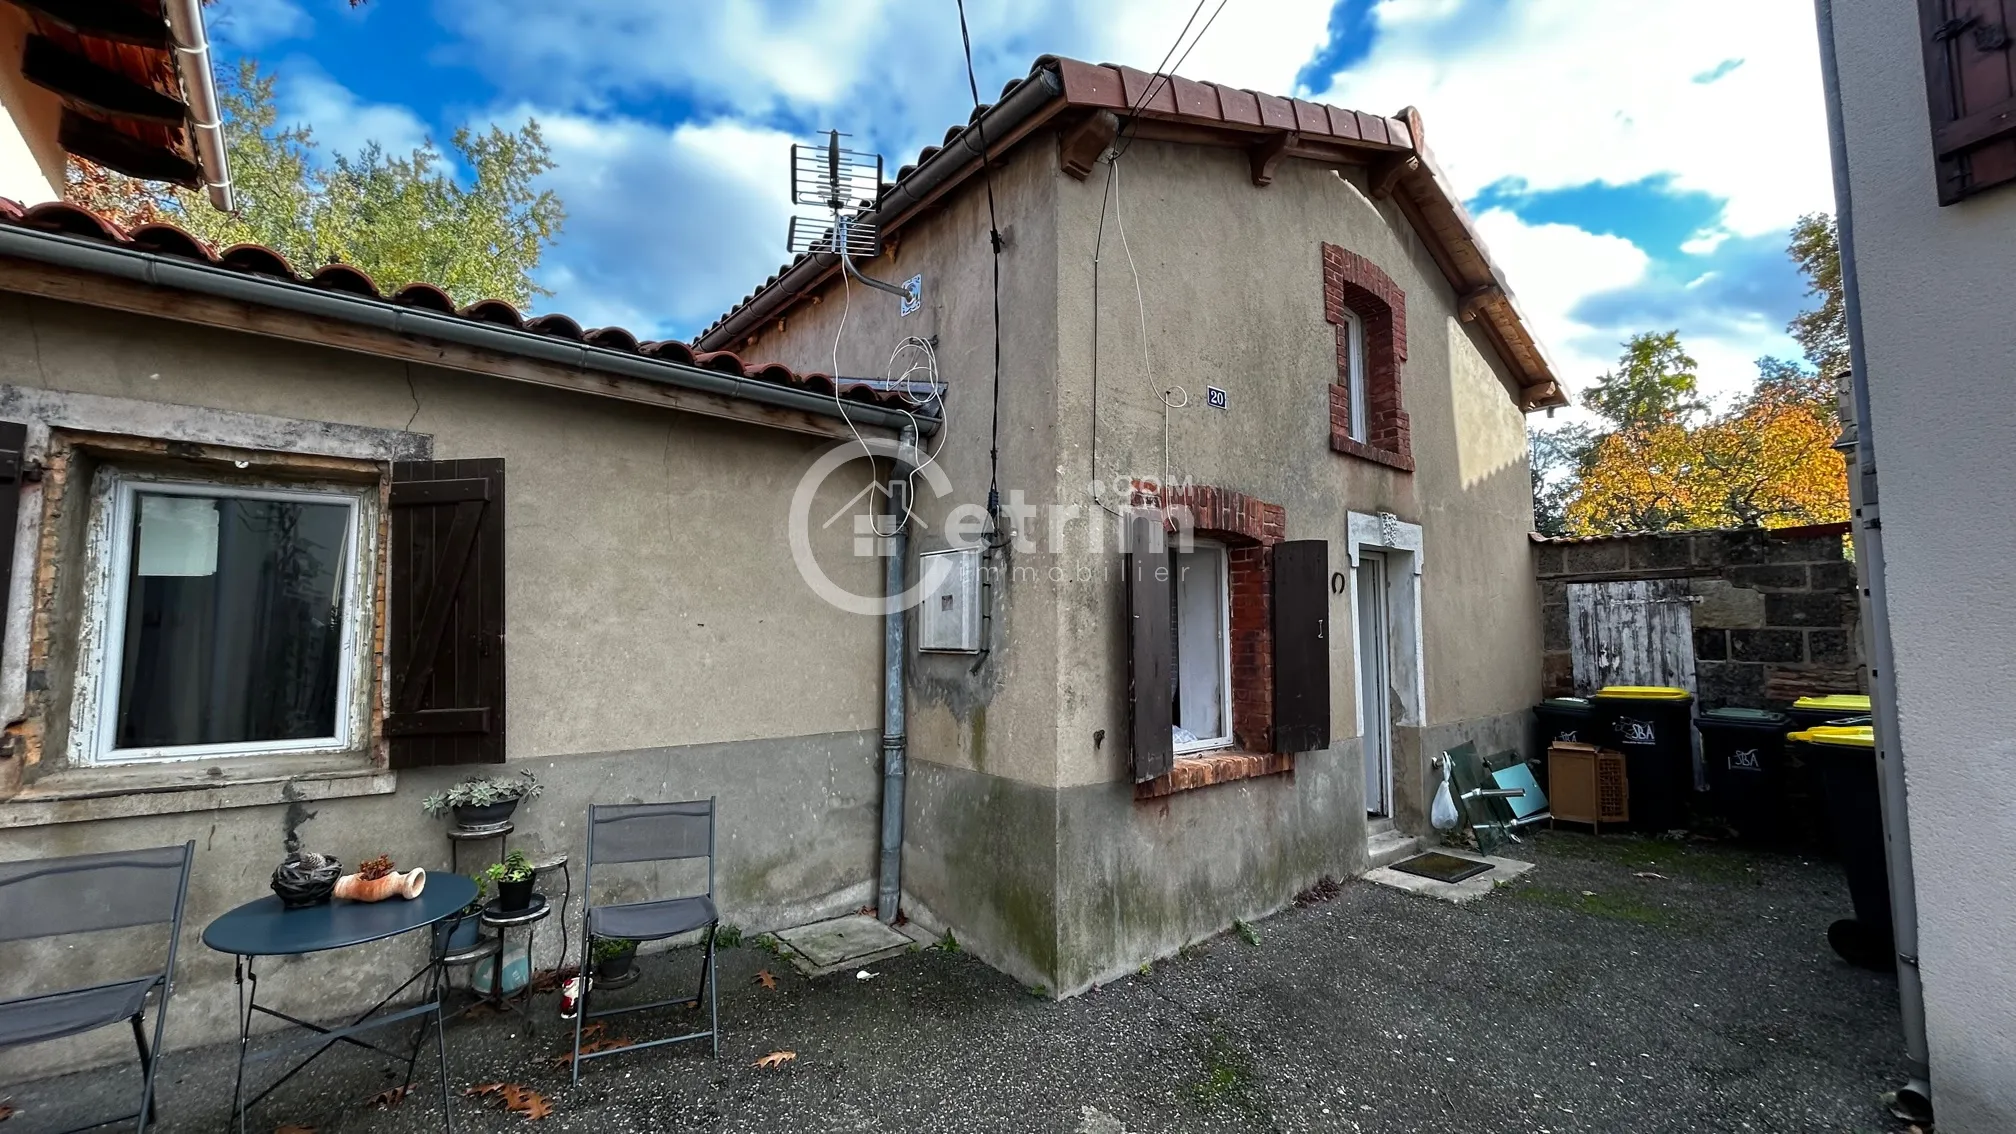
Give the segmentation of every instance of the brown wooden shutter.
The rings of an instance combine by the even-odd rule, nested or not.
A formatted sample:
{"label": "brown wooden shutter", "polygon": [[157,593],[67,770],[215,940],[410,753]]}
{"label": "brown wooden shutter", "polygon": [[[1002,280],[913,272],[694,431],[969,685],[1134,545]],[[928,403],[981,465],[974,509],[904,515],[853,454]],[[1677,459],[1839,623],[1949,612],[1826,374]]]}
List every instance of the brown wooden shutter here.
{"label": "brown wooden shutter", "polygon": [[388,625],[390,684],[386,728],[392,768],[505,761],[504,576],[504,463],[503,459],[394,463],[391,493],[391,562]]}
{"label": "brown wooden shutter", "polygon": [[1272,548],[1273,728],[1275,752],[1313,751],[1327,748],[1330,742],[1329,607],[1329,573],[1326,540],[1280,542]]}
{"label": "brown wooden shutter", "polygon": [[26,427],[24,423],[0,421],[0,646],[4,646],[5,611],[11,586],[11,570],[15,546],[25,452]]}
{"label": "brown wooden shutter", "polygon": [[1929,107],[1940,205],[1952,204],[1991,187],[2016,180],[2016,25],[2016,0],[1919,0]]}
{"label": "brown wooden shutter", "polygon": [[1123,557],[1129,648],[1130,751],[1134,781],[1150,781],[1173,770],[1173,704],[1171,682],[1174,653],[1171,613],[1173,582],[1160,515],[1139,513],[1128,518],[1128,553]]}

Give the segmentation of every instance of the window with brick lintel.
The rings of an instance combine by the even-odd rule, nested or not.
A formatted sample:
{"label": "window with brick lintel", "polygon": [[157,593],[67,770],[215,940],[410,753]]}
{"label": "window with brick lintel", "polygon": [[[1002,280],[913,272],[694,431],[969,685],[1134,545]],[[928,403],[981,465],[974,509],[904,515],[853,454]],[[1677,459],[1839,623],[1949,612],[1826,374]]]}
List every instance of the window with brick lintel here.
{"label": "window with brick lintel", "polygon": [[1330,417],[1332,450],[1407,471],[1413,470],[1409,420],[1402,403],[1401,368],[1407,354],[1405,294],[1384,270],[1359,254],[1325,242],[1322,247],[1326,318],[1336,329],[1337,381],[1331,385]]}

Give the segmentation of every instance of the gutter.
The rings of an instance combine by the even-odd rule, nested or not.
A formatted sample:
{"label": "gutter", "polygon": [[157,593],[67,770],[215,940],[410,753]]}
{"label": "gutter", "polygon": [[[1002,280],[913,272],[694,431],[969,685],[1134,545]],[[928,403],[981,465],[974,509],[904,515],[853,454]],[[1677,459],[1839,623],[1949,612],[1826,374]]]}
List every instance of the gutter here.
{"label": "gutter", "polygon": [[[882,923],[894,925],[900,912],[902,847],[904,839],[906,760],[907,749],[905,672],[907,653],[905,630],[906,609],[897,604],[906,587],[908,521],[904,521],[889,540],[890,551],[885,565],[884,658],[882,682],[884,723],[881,741],[883,784],[877,886],[877,916]],[[907,516],[909,508],[907,473],[911,463],[900,458],[893,464],[888,481],[890,515]],[[897,453],[914,455],[918,441],[914,429],[904,428]]]}
{"label": "gutter", "polygon": [[[1065,91],[1054,65],[1037,68],[1002,101],[995,104],[927,161],[897,181],[860,220],[877,226],[885,234],[906,218],[905,214],[930,201],[937,190],[981,156],[977,126],[984,124],[986,136],[996,140],[990,155],[998,160],[1005,149],[998,141],[1056,103]],[[841,257],[831,254],[812,254],[799,259],[742,306],[705,331],[694,342],[695,349],[720,350],[740,340],[780,308],[815,286],[824,276],[840,268]]]}
{"label": "gutter", "polygon": [[[833,396],[667,360],[654,359],[523,330],[395,305],[384,300],[322,290],[299,283],[258,276],[156,253],[110,246],[91,239],[0,225],[0,254],[155,286],[350,323],[398,335],[424,338],[524,357],[579,371],[612,374],[833,418],[843,417],[840,405]],[[856,422],[895,431],[913,423],[925,435],[935,434],[941,421],[870,403],[848,403],[844,415]]]}
{"label": "gutter", "polygon": [[188,124],[209,200],[216,209],[231,213],[235,205],[210,48],[201,8],[202,0],[163,0],[174,48],[177,68],[188,109]]}
{"label": "gutter", "polygon": [[1918,957],[1919,930],[1906,775],[1897,708],[1894,652],[1889,618],[1875,441],[1854,239],[1852,194],[1831,0],[1815,0],[1836,209],[1835,219],[1842,272],[1844,311],[1851,352],[1851,386],[1854,416],[1852,445],[1855,468],[1850,480],[1856,565],[1864,599],[1864,632],[1872,684],[1872,703],[1902,1021],[1909,1080],[1891,1096],[1893,1115],[1929,1124],[1933,1114],[1931,1074],[1922,983]]}

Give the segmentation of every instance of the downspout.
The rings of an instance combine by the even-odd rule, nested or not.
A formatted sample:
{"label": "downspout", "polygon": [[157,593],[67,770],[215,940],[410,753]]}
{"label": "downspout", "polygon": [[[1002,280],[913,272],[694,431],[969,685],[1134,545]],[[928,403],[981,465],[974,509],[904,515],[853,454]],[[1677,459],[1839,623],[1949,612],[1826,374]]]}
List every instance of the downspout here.
{"label": "downspout", "polygon": [[1835,219],[1842,274],[1844,312],[1850,347],[1854,476],[1850,476],[1856,568],[1864,600],[1864,642],[1869,664],[1901,1010],[1909,1079],[1896,1093],[1891,1109],[1900,1117],[1928,1123],[1932,1116],[1932,1093],[1922,985],[1918,965],[1918,916],[1910,836],[1907,786],[1897,711],[1893,645],[1889,619],[1876,450],[1854,244],[1852,192],[1832,16],[1832,0],[1815,0],[1836,206]]}
{"label": "downspout", "polygon": [[189,129],[209,200],[219,211],[230,212],[235,206],[209,43],[201,9],[202,0],[163,0],[175,51],[177,66],[188,111]]}
{"label": "downspout", "polygon": [[885,572],[882,763],[883,781],[877,914],[881,922],[893,925],[899,913],[901,888],[901,861],[904,832],[906,737],[905,670],[906,666],[905,611],[899,600],[906,586],[909,455],[915,452],[919,437],[914,427],[906,425],[902,430],[897,459],[892,468],[888,484],[890,516],[897,518],[894,534],[890,537]]}

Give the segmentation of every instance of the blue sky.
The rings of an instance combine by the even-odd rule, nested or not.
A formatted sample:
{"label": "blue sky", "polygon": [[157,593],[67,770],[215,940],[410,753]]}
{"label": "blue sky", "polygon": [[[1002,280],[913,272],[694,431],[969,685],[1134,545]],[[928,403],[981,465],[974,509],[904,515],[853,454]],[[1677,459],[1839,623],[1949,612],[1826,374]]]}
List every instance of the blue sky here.
{"label": "blue sky", "polygon": [[[1782,247],[1797,216],[1831,208],[1811,6],[1803,0],[1230,0],[1181,70],[1190,76],[1378,111],[1419,106],[1436,159],[1461,192],[1558,369],[1574,389],[1601,372],[1631,332],[1679,328],[1716,394],[1742,387],[1758,354],[1797,355],[1782,326],[1806,301]],[[836,124],[900,165],[970,110],[952,0],[365,0],[220,0],[209,9],[212,32],[226,54],[249,54],[278,75],[282,117],[312,125],[327,151],[350,151],[370,139],[401,150],[464,125],[538,118],[560,164],[550,181],[566,200],[570,220],[539,274],[553,294],[539,306],[653,336],[690,336],[784,261],[787,147],[793,139]],[[983,97],[990,97],[1044,52],[1153,67],[1193,9],[1191,0],[968,0]]]}

